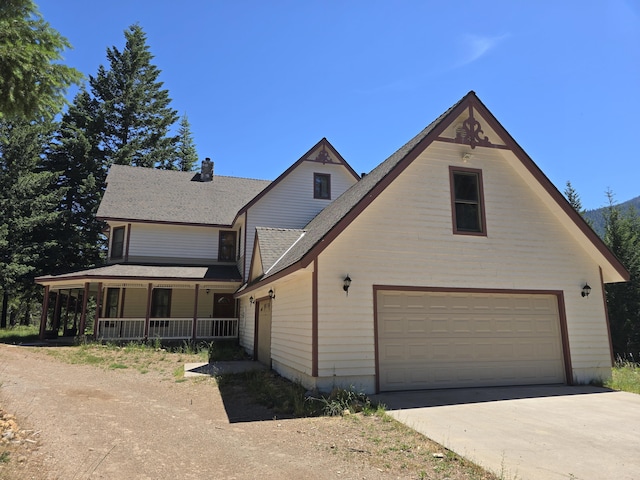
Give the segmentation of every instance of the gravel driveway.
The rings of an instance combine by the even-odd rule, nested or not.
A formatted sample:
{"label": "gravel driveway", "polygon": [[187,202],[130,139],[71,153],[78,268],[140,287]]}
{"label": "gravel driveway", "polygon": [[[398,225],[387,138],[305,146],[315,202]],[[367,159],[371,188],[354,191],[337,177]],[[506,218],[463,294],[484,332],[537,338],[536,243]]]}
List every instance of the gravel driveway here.
{"label": "gravel driveway", "polygon": [[39,430],[40,445],[18,473],[21,479],[181,479],[265,479],[388,478],[381,470],[361,461],[350,461],[332,451],[331,439],[340,435],[341,418],[282,419],[258,421],[269,417],[269,411],[243,404],[241,398],[233,401],[235,413],[232,423],[213,379],[179,381],[151,372],[144,374],[129,370],[106,370],[89,366],[64,364],[55,360],[40,349],[0,345],[0,374],[2,407],[14,413],[24,423],[23,427]]}

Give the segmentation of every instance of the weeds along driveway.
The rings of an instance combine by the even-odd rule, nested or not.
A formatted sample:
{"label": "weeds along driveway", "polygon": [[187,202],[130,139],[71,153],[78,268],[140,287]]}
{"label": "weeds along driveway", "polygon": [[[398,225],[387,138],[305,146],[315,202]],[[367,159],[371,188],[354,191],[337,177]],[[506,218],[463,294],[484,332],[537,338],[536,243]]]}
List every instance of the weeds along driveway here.
{"label": "weeds along driveway", "polygon": [[364,465],[353,465],[333,453],[315,437],[314,419],[230,423],[213,379],[178,382],[171,376],[163,376],[151,370],[146,375],[132,369],[111,370],[82,365],[70,365],[54,360],[41,349],[0,345],[0,398],[4,408],[16,414],[30,428],[40,430],[41,446],[36,450],[37,460],[46,469],[20,478],[55,479],[85,479],[89,478],[120,479],[262,479],[385,478],[378,469]]}
{"label": "weeds along driveway", "polygon": [[617,479],[640,479],[640,395],[592,387],[541,386],[533,387],[487,388],[392,393],[377,395],[376,399],[386,404],[391,416],[448,448],[506,479],[539,480],[567,479],[586,480]]}

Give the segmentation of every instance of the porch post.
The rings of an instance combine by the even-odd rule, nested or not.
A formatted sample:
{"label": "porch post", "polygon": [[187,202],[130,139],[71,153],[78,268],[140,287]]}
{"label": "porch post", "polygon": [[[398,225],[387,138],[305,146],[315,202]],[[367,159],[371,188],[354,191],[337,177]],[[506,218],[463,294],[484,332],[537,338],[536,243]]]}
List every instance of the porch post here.
{"label": "porch post", "polygon": [[56,299],[55,303],[54,310],[52,325],[52,329],[56,332],[59,328],[60,316],[61,303],[60,305],[61,299],[61,292],[59,289],[56,293]]}
{"label": "porch post", "polygon": [[86,325],[86,320],[87,306],[89,294],[89,283],[85,281],[84,287],[82,308],[80,320],[80,325],[77,334],[83,337]]}
{"label": "porch post", "polygon": [[102,290],[103,286],[102,282],[98,282],[98,289],[96,301],[96,309],[94,323],[94,339],[97,339],[98,331],[98,324],[101,313],[102,307],[101,303],[102,297]]}
{"label": "porch post", "polygon": [[193,317],[192,338],[195,342],[197,335],[197,319],[199,292],[199,284],[196,284],[195,287],[194,309]]}
{"label": "porch post", "polygon": [[44,338],[48,314],[49,291],[50,289],[49,285],[45,285],[45,290],[44,294],[43,301],[41,316],[40,328],[39,337],[40,340],[44,340]]}
{"label": "porch post", "polygon": [[145,326],[144,335],[145,339],[148,339],[149,331],[150,319],[151,311],[152,289],[152,283],[148,283],[148,287],[147,304],[145,322]]}
{"label": "porch post", "polygon": [[66,299],[65,313],[63,325],[63,335],[64,335],[68,328],[69,312],[71,297],[71,289],[69,289]]}

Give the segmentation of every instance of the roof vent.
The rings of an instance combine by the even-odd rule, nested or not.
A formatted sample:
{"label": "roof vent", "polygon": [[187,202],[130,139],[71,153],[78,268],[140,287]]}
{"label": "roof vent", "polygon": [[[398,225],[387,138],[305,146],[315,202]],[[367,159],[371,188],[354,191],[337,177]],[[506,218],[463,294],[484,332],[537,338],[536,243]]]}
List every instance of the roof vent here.
{"label": "roof vent", "polygon": [[211,182],[213,175],[213,171],[214,165],[210,158],[207,157],[204,161],[202,161],[200,180],[203,182]]}

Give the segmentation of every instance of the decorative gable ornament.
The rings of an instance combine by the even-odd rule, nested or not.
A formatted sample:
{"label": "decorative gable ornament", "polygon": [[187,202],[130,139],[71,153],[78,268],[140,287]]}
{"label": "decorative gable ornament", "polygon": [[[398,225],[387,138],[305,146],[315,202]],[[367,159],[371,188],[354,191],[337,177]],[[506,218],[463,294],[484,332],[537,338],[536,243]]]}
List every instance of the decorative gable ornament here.
{"label": "decorative gable ornament", "polygon": [[479,121],[474,118],[473,106],[469,104],[469,117],[456,127],[455,134],[456,132],[455,142],[458,143],[470,145],[473,150],[477,146],[492,147],[493,145],[487,136],[483,136],[484,134]]}

